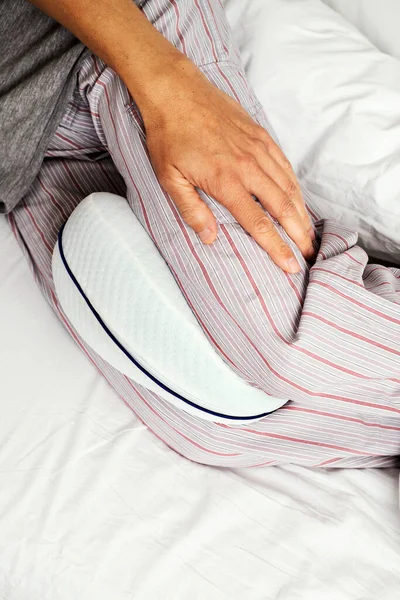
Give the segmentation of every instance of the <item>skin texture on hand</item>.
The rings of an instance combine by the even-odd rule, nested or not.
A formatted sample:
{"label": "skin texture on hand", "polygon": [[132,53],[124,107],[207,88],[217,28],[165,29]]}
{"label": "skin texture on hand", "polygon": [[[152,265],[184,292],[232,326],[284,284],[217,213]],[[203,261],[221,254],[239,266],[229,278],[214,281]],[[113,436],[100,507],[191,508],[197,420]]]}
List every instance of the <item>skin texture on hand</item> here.
{"label": "skin texture on hand", "polygon": [[171,197],[185,221],[199,236],[204,243],[211,244],[218,234],[215,217],[197,193],[197,187],[221,203],[282,269],[290,273],[296,273],[300,267],[292,251],[284,241],[265,210],[279,222],[308,261],[315,255],[312,243],[315,236],[302,199],[298,183],[289,163],[282,152],[265,130],[256,124],[239,104],[210,83],[197,67],[156,30],[131,0],[31,0],[31,2],[65,26],[118,73],[131,93],[143,116],[150,159],[161,184]]}
{"label": "skin texture on hand", "polygon": [[[216,220],[210,209],[199,197],[196,188],[201,189],[221,203],[282,269],[293,274],[300,268],[292,252],[282,239],[263,207],[279,222],[299,248],[306,259],[311,260],[314,254],[313,241],[314,233],[304,205],[296,178],[288,161],[267,132],[255,123],[244,109],[234,100],[212,85],[196,67],[187,66],[184,77],[179,77],[176,82],[170,82],[173,75],[169,75],[164,89],[158,88],[157,97],[161,103],[156,102],[142,112],[146,128],[148,149],[153,166],[160,182],[173,199],[186,223],[196,232],[205,244],[213,243],[217,235]],[[259,203],[254,200],[253,195],[257,197]]]}

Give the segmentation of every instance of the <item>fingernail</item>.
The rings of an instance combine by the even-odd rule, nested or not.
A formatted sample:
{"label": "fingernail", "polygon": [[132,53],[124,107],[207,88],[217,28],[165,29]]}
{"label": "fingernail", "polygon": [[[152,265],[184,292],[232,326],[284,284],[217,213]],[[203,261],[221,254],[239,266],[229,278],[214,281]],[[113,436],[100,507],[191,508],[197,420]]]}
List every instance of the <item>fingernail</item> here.
{"label": "fingernail", "polygon": [[203,243],[211,243],[213,239],[213,231],[210,227],[206,227],[201,231],[197,234]]}
{"label": "fingernail", "polygon": [[287,260],[286,264],[289,272],[292,273],[296,273],[300,271],[300,266],[298,262],[295,258],[291,258]]}

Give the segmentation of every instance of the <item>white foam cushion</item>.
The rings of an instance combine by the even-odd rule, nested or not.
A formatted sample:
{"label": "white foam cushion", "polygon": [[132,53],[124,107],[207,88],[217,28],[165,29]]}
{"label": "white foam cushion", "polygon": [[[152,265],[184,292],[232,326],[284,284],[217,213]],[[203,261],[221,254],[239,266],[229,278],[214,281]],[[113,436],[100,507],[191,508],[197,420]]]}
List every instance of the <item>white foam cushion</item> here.
{"label": "white foam cushion", "polygon": [[234,373],[214,350],[186,302],[167,265],[123,198],[107,193],[89,195],[73,212],[59,237],[53,256],[53,274],[57,295],[64,311],[79,334],[97,353],[114,367],[138,383],[184,410],[203,418],[219,422],[246,422],[256,420],[285,404],[287,400],[270,397],[262,391],[251,386]]}
{"label": "white foam cushion", "polygon": [[319,0],[248,0],[240,3],[228,0],[227,5],[228,16],[234,28],[245,62],[247,73],[284,150],[293,164],[311,198],[312,203],[323,215],[332,217],[359,231],[361,242],[370,253],[385,258],[400,261],[400,61],[380,51],[353,25]]}

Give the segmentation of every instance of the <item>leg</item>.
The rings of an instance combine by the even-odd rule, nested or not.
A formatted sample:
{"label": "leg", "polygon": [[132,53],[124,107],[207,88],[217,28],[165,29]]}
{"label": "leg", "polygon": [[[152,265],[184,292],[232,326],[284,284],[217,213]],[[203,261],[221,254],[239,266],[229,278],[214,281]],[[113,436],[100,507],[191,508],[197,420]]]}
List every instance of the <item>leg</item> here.
{"label": "leg", "polygon": [[[317,265],[292,278],[281,272],[221,207],[206,197],[217,216],[220,231],[217,243],[205,248],[184,225],[171,202],[159,186],[148,159],[140,115],[119,78],[94,59],[82,68],[80,101],[87,96],[97,137],[108,150],[125,181],[130,205],[159,248],[212,343],[230,365],[249,381],[271,394],[292,398],[291,404],[250,427],[229,427],[204,422],[178,411],[117,373],[86,348],[85,349],[119,394],[160,438],[181,454],[199,462],[225,466],[242,466],[294,462],[305,465],[358,466],[390,466],[399,450],[400,412],[400,310],[399,306],[400,272],[383,268],[366,267],[366,255],[356,245],[356,235],[330,222],[323,223],[322,244]],[[215,36],[219,28],[219,44],[198,45],[203,53],[210,52],[218,56],[193,56],[216,85],[236,96],[264,124],[263,116],[245,80],[227,33],[227,27],[218,4],[200,0],[183,4],[178,14],[175,2],[147,2],[145,7],[153,21],[175,44],[197,49],[196,40]],[[44,189],[70,199],[68,206],[99,188],[89,177],[87,163],[70,162],[67,156],[54,165],[48,161],[25,201],[10,218],[30,252],[42,284],[62,317],[51,289],[50,254],[57,231],[66,217],[62,197],[58,201],[59,207],[54,207]],[[64,137],[77,136],[76,116],[72,134],[70,121],[63,119]],[[92,163],[91,178],[101,163]],[[189,36],[182,40],[175,28]],[[112,184],[101,181],[107,191]]]}

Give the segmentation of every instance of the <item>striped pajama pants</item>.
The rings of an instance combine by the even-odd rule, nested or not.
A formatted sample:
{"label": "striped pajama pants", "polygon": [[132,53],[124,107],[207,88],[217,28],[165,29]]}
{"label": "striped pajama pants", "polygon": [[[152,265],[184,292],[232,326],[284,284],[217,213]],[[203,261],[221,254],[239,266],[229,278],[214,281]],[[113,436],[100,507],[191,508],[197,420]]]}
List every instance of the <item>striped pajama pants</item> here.
{"label": "striped pajama pants", "polygon": [[[357,234],[328,219],[318,221],[321,242],[317,263],[309,269],[302,259],[303,271],[292,276],[281,272],[224,208],[209,197],[202,196],[217,216],[219,237],[213,246],[203,246],[193,232],[186,227],[171,200],[159,185],[149,160],[143,123],[132,96],[114,72],[94,56],[88,56],[80,71],[76,89],[46,155],[42,168],[28,194],[9,216],[9,223],[27,256],[43,293],[81,349],[142,421],[172,449],[195,462],[226,467],[296,464],[325,467],[381,467],[394,465],[400,449],[400,270],[367,264],[367,254],[357,245]],[[287,405],[255,424],[227,426],[202,420],[185,413],[118,372],[96,355],[73,330],[56,299],[51,270],[51,257],[59,229],[82,199],[96,190],[122,194],[164,258],[209,339],[223,359],[246,380],[273,395],[292,399]],[[140,3],[141,9],[166,38],[194,61],[213,84],[238,100],[260,124],[268,129],[263,112],[247,81],[220,2],[213,0],[150,0]],[[309,192],[302,190],[315,221],[322,218]]]}

